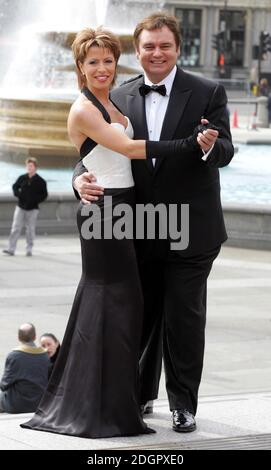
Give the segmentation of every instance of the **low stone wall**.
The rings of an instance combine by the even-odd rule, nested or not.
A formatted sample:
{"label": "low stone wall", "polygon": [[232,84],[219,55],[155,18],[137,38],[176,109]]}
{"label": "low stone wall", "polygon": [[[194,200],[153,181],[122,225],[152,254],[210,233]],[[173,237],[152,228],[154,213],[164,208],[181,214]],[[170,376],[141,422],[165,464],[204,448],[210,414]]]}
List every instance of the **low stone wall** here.
{"label": "low stone wall", "polygon": [[223,206],[223,209],[228,236],[227,244],[229,245],[247,248],[262,249],[271,250],[271,207],[260,205],[253,205],[229,204]]}
{"label": "low stone wall", "polygon": [[[54,234],[75,233],[77,232],[76,221],[76,213],[78,206],[78,202],[72,193],[61,194],[57,193],[51,193],[47,200],[40,205],[40,210],[37,223],[37,234]],[[8,235],[10,230],[14,210],[17,199],[9,194],[2,194],[0,197],[0,235]]]}
{"label": "low stone wall", "polygon": [[[271,209],[261,205],[230,205],[226,204],[223,208],[228,235],[229,238],[227,242],[228,245],[248,248],[263,249],[271,250]],[[48,199],[40,205],[40,211],[37,226],[37,234],[56,234],[77,233],[76,220],[76,213],[78,206],[78,202],[75,198],[72,193],[61,194],[57,193],[51,193]],[[7,193],[0,195],[0,236],[7,236],[9,233],[13,214],[16,202],[16,198]]]}

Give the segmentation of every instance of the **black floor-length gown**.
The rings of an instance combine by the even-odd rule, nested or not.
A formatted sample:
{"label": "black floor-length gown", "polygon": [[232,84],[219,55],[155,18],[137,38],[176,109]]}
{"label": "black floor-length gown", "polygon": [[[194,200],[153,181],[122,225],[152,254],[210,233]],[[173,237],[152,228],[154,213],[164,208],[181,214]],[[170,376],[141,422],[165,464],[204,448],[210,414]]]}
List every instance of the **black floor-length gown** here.
{"label": "black floor-length gown", "polygon": [[[151,432],[142,419],[139,406],[138,364],[143,310],[143,301],[134,248],[133,239],[87,239],[81,235],[82,225],[88,218],[80,213],[83,205],[80,202],[77,218],[82,250],[82,275],[77,291],[61,348],[46,391],[33,418],[20,426],[31,429],[92,438],[137,435]],[[134,187],[105,190],[105,196],[112,196],[113,207],[122,202],[134,206]],[[100,197],[97,203],[101,211],[101,222],[104,218],[104,197]],[[101,110],[108,121],[105,110]],[[96,144],[89,140],[89,144]]]}

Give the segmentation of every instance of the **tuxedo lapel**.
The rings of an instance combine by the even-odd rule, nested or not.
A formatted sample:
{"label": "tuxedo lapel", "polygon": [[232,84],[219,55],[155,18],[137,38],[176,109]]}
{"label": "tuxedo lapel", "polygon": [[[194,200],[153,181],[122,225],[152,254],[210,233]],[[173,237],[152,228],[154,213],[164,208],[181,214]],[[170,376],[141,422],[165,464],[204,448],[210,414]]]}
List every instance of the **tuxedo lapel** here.
{"label": "tuxedo lapel", "polygon": [[[177,69],[177,71],[172,88],[160,136],[160,140],[172,140],[173,137],[183,115],[187,104],[191,95],[192,91],[189,85],[189,80],[181,69]],[[126,96],[127,113],[131,120],[134,131],[134,137],[137,139],[149,139],[146,117],[145,104],[145,98],[139,94],[139,86],[144,82],[143,75],[142,78],[135,83],[131,83],[131,87]],[[145,164],[152,173],[156,173],[160,167],[164,160],[164,158],[158,158],[154,167],[151,160],[146,160]]]}
{"label": "tuxedo lapel", "polygon": [[[134,88],[126,97],[128,114],[131,120],[133,126],[134,134],[134,138],[148,140],[148,131],[146,118],[145,105],[145,98],[140,95],[138,88],[143,83],[143,79],[141,79]],[[146,159],[145,163],[150,171],[153,172],[153,168],[152,161]]]}
{"label": "tuxedo lapel", "polygon": [[[167,109],[164,119],[162,128],[160,136],[160,140],[172,140],[177,127],[183,115],[186,106],[188,102],[192,92],[182,71],[178,69],[176,75],[171,92]],[[156,160],[155,169],[155,173],[157,172],[160,166],[163,162],[165,158],[160,158]]]}
{"label": "tuxedo lapel", "polygon": [[140,94],[138,88],[143,83],[143,79],[139,80],[135,86],[134,85],[128,94],[127,92],[126,98],[127,108],[128,114],[132,122],[133,127],[134,131],[134,135],[136,139],[148,139],[148,132],[146,119],[145,106],[145,99]]}
{"label": "tuxedo lapel", "polygon": [[189,99],[192,91],[190,90],[186,90],[184,91],[173,88],[170,97],[162,128],[160,138],[160,140],[170,140],[173,138],[174,134],[183,114],[184,110]]}

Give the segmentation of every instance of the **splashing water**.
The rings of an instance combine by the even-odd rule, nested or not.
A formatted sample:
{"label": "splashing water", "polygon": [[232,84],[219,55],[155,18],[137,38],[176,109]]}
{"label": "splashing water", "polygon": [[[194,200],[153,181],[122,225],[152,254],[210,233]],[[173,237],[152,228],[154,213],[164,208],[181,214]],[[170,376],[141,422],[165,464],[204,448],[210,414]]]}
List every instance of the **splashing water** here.
{"label": "splashing water", "polygon": [[[16,89],[16,97],[25,96],[40,96],[43,90],[47,88],[47,95],[52,90],[61,89],[65,94],[65,89],[76,89],[76,75],[65,71],[65,65],[72,63],[71,51],[66,49],[56,40],[52,42],[45,40],[41,33],[50,31],[63,32],[77,31],[86,27],[94,27],[105,22],[108,0],[80,0],[80,2],[73,0],[39,0],[39,8],[33,11],[33,0],[26,0],[25,7],[25,17],[21,17],[21,21],[24,25],[13,39],[13,48],[14,54],[2,81],[1,96],[12,97]],[[28,10],[32,10],[32,14],[28,20]]]}
{"label": "splashing water", "polygon": [[[73,65],[73,60],[71,51],[64,47],[58,36],[63,37],[64,32],[75,32],[86,27],[95,27],[102,25],[111,29],[118,34],[132,34],[136,23],[155,10],[163,9],[165,2],[144,2],[144,9],[141,2],[129,0],[26,0],[12,0],[14,8],[11,13],[9,0],[0,0],[0,6],[9,16],[9,27],[5,34],[5,38],[9,38],[8,55],[10,64],[1,72],[2,82],[0,92],[0,96],[7,97],[48,97],[58,95],[73,95],[77,87],[77,82],[75,74],[70,72]],[[122,65],[132,68],[139,68],[133,53],[121,56]],[[54,39],[50,41],[46,33],[53,32]],[[11,24],[14,35],[10,34]]]}

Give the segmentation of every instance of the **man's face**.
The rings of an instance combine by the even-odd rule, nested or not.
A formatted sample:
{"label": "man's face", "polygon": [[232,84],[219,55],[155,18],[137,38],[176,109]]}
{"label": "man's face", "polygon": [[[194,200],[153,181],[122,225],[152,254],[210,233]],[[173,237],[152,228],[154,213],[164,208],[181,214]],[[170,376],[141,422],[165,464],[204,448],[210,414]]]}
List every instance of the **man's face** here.
{"label": "man's face", "polygon": [[175,65],[180,52],[180,48],[176,44],[174,35],[167,26],[164,26],[160,29],[156,29],[151,31],[145,30],[142,31],[139,37],[139,42],[136,53],[141,64],[148,77],[152,83],[157,83],[164,79],[171,71]]}
{"label": "man's face", "polygon": [[26,169],[28,174],[30,175],[34,175],[36,171],[36,167],[34,163],[32,162],[28,162],[26,165]]}

